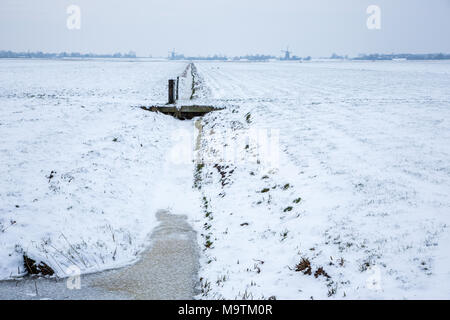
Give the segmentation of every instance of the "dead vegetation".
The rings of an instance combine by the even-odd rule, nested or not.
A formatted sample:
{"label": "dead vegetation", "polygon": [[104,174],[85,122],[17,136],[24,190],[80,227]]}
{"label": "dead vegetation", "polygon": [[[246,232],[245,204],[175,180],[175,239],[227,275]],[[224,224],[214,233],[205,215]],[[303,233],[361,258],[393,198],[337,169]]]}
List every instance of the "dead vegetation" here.
{"label": "dead vegetation", "polygon": [[300,197],[298,198],[294,200],[293,199],[293,203],[298,204],[302,201],[302,198]]}
{"label": "dead vegetation", "polygon": [[298,272],[302,272],[307,275],[311,275],[312,273],[311,265],[310,261],[306,258],[307,259],[303,258],[302,259],[295,267],[295,271]]}
{"label": "dead vegetation", "polygon": [[[297,272],[301,272],[307,275],[312,275],[312,269],[311,262],[306,258],[302,258],[300,262],[295,266],[295,271]],[[320,276],[322,276],[328,279],[331,278],[326,272],[323,267],[319,267],[314,273],[314,277],[317,278]]]}
{"label": "dead vegetation", "polygon": [[204,167],[204,164],[202,163],[200,163],[196,165],[196,167],[194,175],[194,187],[199,190],[201,189],[202,175],[202,171]]}
{"label": "dead vegetation", "polygon": [[337,284],[332,279],[330,275],[325,271],[323,267],[318,267],[313,274],[312,269],[311,263],[308,258],[302,258],[300,262],[296,265],[294,270],[297,272],[301,272],[306,275],[313,275],[317,279],[320,277],[324,277],[326,280],[328,291],[327,295],[330,297],[336,294],[338,289]]}
{"label": "dead vegetation", "polygon": [[322,276],[326,278],[330,278],[330,276],[324,271],[323,267],[320,267],[315,271],[314,276],[315,278],[319,278],[317,277]]}
{"label": "dead vegetation", "polygon": [[57,172],[53,170],[52,170],[50,174],[47,176],[46,177],[49,181],[49,182],[53,179]]}
{"label": "dead vegetation", "polygon": [[283,190],[287,190],[292,187],[291,186],[289,183],[287,183],[282,187]]}
{"label": "dead vegetation", "polygon": [[232,174],[233,174],[235,169],[230,169],[230,167],[229,165],[223,166],[224,165],[215,164],[214,167],[217,170],[221,177],[220,180],[222,187],[224,187],[232,182],[230,178]]}
{"label": "dead vegetation", "polygon": [[251,119],[251,113],[250,112],[246,114],[245,117],[247,123],[250,124],[252,122]]}
{"label": "dead vegetation", "polygon": [[31,275],[50,276],[54,274],[54,270],[44,262],[40,262],[39,264],[34,260],[30,258],[25,254],[23,256],[24,262],[24,266],[27,273]]}
{"label": "dead vegetation", "polygon": [[1,221],[0,224],[0,232],[4,233],[6,230],[12,226],[13,226],[17,223],[16,221],[11,219],[9,222],[9,225],[5,226],[4,225]]}

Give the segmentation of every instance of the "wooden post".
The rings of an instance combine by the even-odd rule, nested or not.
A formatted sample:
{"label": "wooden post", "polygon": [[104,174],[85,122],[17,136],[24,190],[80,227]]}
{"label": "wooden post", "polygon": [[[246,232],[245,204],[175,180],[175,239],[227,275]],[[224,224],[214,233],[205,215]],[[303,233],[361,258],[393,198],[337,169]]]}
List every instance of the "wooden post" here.
{"label": "wooden post", "polygon": [[175,84],[175,80],[171,79],[170,79],[168,83],[168,104],[174,104],[175,102],[174,94]]}
{"label": "wooden post", "polygon": [[179,98],[179,77],[178,75],[176,82],[176,99],[178,102]]}

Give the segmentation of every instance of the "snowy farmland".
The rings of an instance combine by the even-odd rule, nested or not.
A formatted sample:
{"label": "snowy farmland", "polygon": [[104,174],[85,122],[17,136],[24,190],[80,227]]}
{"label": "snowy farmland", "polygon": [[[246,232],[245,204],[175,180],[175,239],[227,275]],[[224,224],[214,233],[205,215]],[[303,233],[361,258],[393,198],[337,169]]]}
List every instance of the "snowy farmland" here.
{"label": "snowy farmland", "polygon": [[[167,192],[169,187],[175,192],[188,185],[183,181],[176,183],[170,182],[176,168],[165,166],[174,128],[190,125],[163,116],[130,107],[152,101],[166,101],[166,79],[182,71],[186,64],[108,61],[1,61],[0,152],[1,156],[0,213],[0,276],[4,279],[24,274],[23,253],[37,261],[45,261],[60,276],[65,276],[68,268],[74,265],[86,273],[124,265],[134,261],[147,243],[148,236],[156,224],[155,212],[158,208],[172,206],[171,194]],[[191,212],[190,207],[179,200],[174,205],[178,212]],[[184,171],[192,181],[187,167]],[[171,185],[179,185],[178,189],[173,189]]]}
{"label": "snowy farmland", "polygon": [[[61,277],[69,266],[76,265],[85,273],[119,267],[135,262],[149,242],[148,236],[156,225],[155,212],[168,208],[173,214],[184,214],[197,232],[200,252],[199,299],[237,298],[252,299],[450,298],[450,143],[450,62],[351,62],[195,63],[198,73],[194,98],[200,103],[227,108],[207,115],[200,121],[179,121],[164,115],[146,112],[132,106],[166,102],[166,79],[182,74],[187,62],[118,61],[40,61],[2,60],[0,66],[0,279],[9,279],[24,276],[23,255],[45,262]],[[275,136],[277,161],[267,166],[259,156],[258,144],[246,139],[247,133],[266,130]],[[187,161],[173,162],[173,152],[180,142],[196,152]],[[233,161],[223,158],[220,151],[234,141],[244,141]]]}

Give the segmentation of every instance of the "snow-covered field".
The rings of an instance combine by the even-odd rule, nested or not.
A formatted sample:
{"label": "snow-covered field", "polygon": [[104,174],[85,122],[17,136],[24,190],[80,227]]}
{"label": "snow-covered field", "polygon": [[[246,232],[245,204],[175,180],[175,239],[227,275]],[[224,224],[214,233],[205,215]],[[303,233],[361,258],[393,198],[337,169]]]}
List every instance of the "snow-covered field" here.
{"label": "snow-covered field", "polygon": [[0,278],[5,279],[24,274],[23,253],[37,261],[41,260],[50,265],[59,276],[65,276],[69,267],[76,265],[85,273],[119,266],[133,262],[148,242],[148,236],[156,224],[155,214],[158,209],[172,207],[179,213],[190,212],[195,202],[182,203],[182,199],[174,200],[174,194],[190,188],[192,177],[190,167],[180,169],[189,181],[174,182],[170,179],[180,178],[175,167],[165,162],[173,141],[172,133],[175,128],[190,126],[175,119],[131,107],[157,101],[166,101],[166,80],[182,72],[187,64],[138,61],[15,61],[1,60],[0,66]]}
{"label": "snow-covered field", "polygon": [[[213,162],[200,169],[204,180],[201,190],[206,199],[211,220],[205,219],[204,241],[210,240],[202,270],[205,297],[300,298],[450,298],[450,103],[450,62],[344,62],[318,63],[198,64],[199,69],[215,103],[226,101],[236,106],[205,118],[203,147],[219,150],[225,145],[219,132],[231,127],[245,129],[266,128],[279,130],[280,165],[278,170],[267,171],[255,162],[215,166]],[[219,182],[223,175],[228,179],[223,187]],[[249,154],[257,152],[251,146],[244,151]],[[294,271],[303,258],[304,264]]]}
{"label": "snow-covered field", "polygon": [[[196,230],[202,252],[200,276],[201,298],[341,299],[346,298],[450,298],[450,145],[450,62],[432,62],[196,63],[199,75],[195,96],[199,104],[226,106],[225,110],[206,115],[196,127],[202,127],[200,136],[195,136],[194,121],[179,121],[166,116],[146,112],[130,106],[166,101],[166,79],[181,74],[187,63],[135,61],[4,61],[0,62],[0,278],[6,279],[24,273],[22,253],[50,264],[61,277],[66,267],[75,264],[85,272],[120,266],[134,261],[147,243],[147,235],[154,227],[156,210],[168,208],[175,214],[186,214]],[[255,132],[264,133],[267,128],[278,161],[268,163],[257,154],[262,140],[245,140]],[[179,145],[197,149],[196,159],[205,158],[205,163],[183,161],[178,166],[171,156]],[[223,158],[221,151],[231,145],[237,147],[233,162]]]}

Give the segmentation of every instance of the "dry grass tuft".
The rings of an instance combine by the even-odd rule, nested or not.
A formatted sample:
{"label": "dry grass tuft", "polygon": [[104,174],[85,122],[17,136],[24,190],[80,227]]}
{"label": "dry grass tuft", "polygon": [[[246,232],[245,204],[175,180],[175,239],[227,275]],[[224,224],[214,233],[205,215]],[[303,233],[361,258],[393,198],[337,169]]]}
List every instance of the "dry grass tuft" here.
{"label": "dry grass tuft", "polygon": [[302,272],[307,275],[311,275],[312,273],[311,265],[309,260],[304,258],[303,257],[299,264],[298,263],[295,267],[295,271],[298,272]]}
{"label": "dry grass tuft", "polygon": [[318,268],[314,274],[314,277],[317,278],[320,276],[323,276],[327,278],[331,278],[330,277],[324,270],[323,267],[319,267],[321,268]]}

